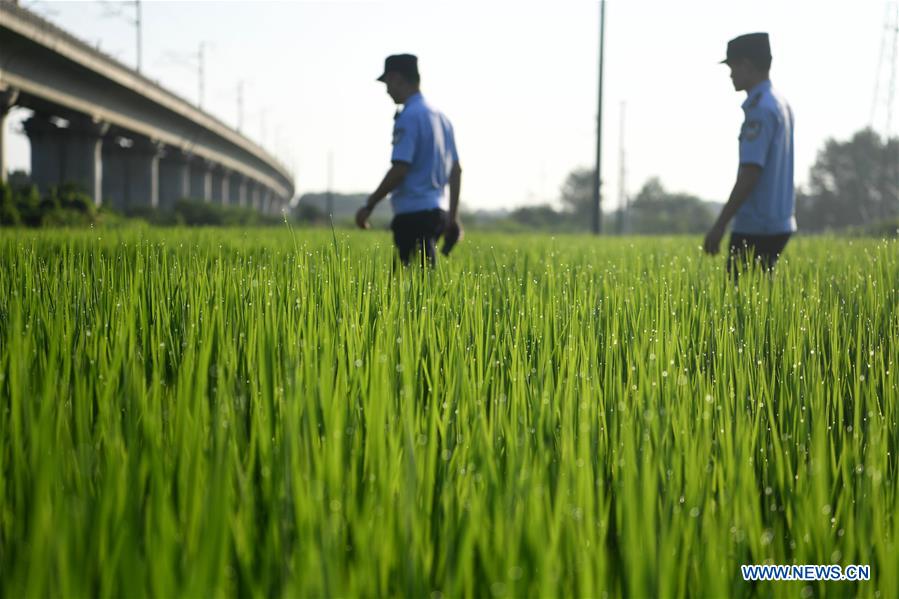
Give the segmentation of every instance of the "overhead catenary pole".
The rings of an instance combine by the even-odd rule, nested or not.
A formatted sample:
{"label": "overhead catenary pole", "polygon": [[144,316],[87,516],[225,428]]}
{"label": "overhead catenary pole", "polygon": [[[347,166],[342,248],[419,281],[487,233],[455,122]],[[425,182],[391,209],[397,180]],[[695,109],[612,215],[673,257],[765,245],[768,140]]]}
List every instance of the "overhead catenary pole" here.
{"label": "overhead catenary pole", "polygon": [[333,185],[333,152],[328,152],[327,174],[326,208],[329,218],[333,220],[333,214],[334,210],[332,189]]}
{"label": "overhead catenary pole", "polygon": [[204,101],[204,66],[205,58],[204,51],[205,43],[201,41],[199,44],[197,57],[198,63],[198,105],[202,110]]}
{"label": "overhead catenary pole", "polygon": [[626,104],[623,100],[620,105],[619,122],[619,175],[618,179],[619,201],[619,207],[618,232],[622,234],[627,232],[628,228],[628,196],[626,180],[627,175],[625,143],[625,118]]}
{"label": "overhead catenary pole", "polygon": [[242,133],[243,122],[244,100],[243,94],[244,88],[244,81],[242,80],[238,82],[237,89],[237,107],[238,111],[237,126],[237,131]]}
{"label": "overhead catenary pole", "polygon": [[[136,44],[135,68],[138,73],[142,73],[142,11],[141,0],[133,0],[129,3],[114,3],[109,0],[101,0],[101,4],[104,9],[103,17],[115,17],[123,19],[135,28]],[[134,13],[133,18],[129,17],[123,9],[129,7],[134,7]],[[100,45],[99,40],[96,45],[98,49]]]}
{"label": "overhead catenary pole", "polygon": [[600,5],[599,63],[598,90],[598,100],[596,134],[596,165],[594,170],[593,193],[592,208],[593,206],[592,230],[597,236],[601,231],[601,183],[602,129],[603,83],[604,34],[605,24],[605,0],[601,0]]}
{"label": "overhead catenary pole", "polygon": [[142,25],[141,4],[140,0],[135,0],[135,22],[137,45],[136,53],[137,59],[137,70],[140,74],[142,67]]}

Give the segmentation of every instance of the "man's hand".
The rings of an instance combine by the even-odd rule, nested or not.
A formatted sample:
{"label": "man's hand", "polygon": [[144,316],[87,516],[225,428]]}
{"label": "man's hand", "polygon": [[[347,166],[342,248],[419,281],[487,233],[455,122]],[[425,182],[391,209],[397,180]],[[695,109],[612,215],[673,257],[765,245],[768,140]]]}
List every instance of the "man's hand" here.
{"label": "man's hand", "polygon": [[447,256],[454,246],[461,240],[464,235],[461,224],[457,217],[453,217],[451,213],[447,213],[446,221],[443,234],[444,240],[443,246],[441,252]]}
{"label": "man's hand", "polygon": [[761,177],[762,166],[751,163],[742,163],[739,168],[736,182],[727,201],[714,225],[707,234],[704,241],[703,249],[707,254],[714,255],[719,252],[719,246],[727,225],[745,202]]}
{"label": "man's hand", "polygon": [[358,210],[356,214],[355,219],[357,226],[361,229],[370,229],[370,224],[368,219],[372,211],[368,206],[363,206]]}
{"label": "man's hand", "polygon": [[706,253],[712,255],[718,254],[721,240],[724,235],[724,227],[716,223],[709,231],[706,236],[704,241],[703,248]]}

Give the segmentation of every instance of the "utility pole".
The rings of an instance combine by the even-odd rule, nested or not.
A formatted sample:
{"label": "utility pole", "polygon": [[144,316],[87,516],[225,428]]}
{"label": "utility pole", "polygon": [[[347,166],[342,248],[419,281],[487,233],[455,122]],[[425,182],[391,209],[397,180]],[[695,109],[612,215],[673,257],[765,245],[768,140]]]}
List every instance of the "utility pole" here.
{"label": "utility pole", "polygon": [[237,119],[237,131],[242,133],[244,110],[244,81],[242,80],[237,83],[237,108],[238,112]]}
{"label": "utility pole", "polygon": [[197,57],[198,65],[198,106],[202,111],[204,100],[204,88],[205,84],[204,79],[205,79],[204,68],[205,56],[204,52],[205,44],[202,40],[199,44]]}
{"label": "utility pole", "polygon": [[137,46],[136,50],[137,62],[137,70],[140,74],[142,67],[142,12],[140,0],[134,0],[135,10],[135,22]]}
{"label": "utility pole", "polygon": [[166,52],[163,59],[167,62],[182,66],[192,71],[196,70],[197,80],[197,88],[198,92],[196,104],[198,108],[203,109],[205,94],[205,62],[206,52],[210,43],[202,41],[199,42],[196,54],[190,52],[182,53],[171,51]]}
{"label": "utility pole", "polygon": [[603,85],[604,41],[606,0],[601,0],[600,5],[599,63],[598,101],[596,135],[596,164],[594,172],[593,191],[593,207],[592,230],[595,235],[601,234],[602,215],[601,210],[601,187],[602,127]]}
{"label": "utility pole", "polygon": [[327,183],[326,202],[326,210],[330,219],[333,220],[333,212],[334,212],[332,188],[333,184],[333,152],[329,151],[328,156],[328,168],[327,175],[328,179]]}
{"label": "utility pole", "polygon": [[269,108],[263,108],[260,112],[260,146],[264,147],[266,142],[266,114]]}
{"label": "utility pole", "polygon": [[626,182],[626,177],[627,173],[626,166],[625,137],[625,119],[626,103],[622,101],[620,107],[619,140],[619,179],[618,183],[619,191],[619,206],[620,216],[618,225],[619,233],[626,233],[628,229],[629,210],[628,201],[629,203]]}
{"label": "utility pole", "polygon": [[123,19],[135,27],[136,41],[136,70],[139,74],[142,70],[142,11],[141,0],[133,0],[132,5],[134,9],[134,17],[130,18],[122,12],[121,6],[113,6],[112,2],[103,1],[104,12],[103,17],[117,17]]}

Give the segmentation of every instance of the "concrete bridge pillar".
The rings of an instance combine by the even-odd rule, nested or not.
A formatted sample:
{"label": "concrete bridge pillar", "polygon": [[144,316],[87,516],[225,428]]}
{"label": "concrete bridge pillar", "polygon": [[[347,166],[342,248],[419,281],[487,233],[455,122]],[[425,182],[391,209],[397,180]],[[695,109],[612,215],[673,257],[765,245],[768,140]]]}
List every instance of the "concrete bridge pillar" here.
{"label": "concrete bridge pillar", "polygon": [[223,205],[229,205],[229,171],[224,167],[220,165],[216,165],[212,170],[211,179],[212,191],[211,196],[213,202]]}
{"label": "concrete bridge pillar", "polygon": [[101,122],[88,117],[70,118],[65,147],[65,159],[63,165],[61,183],[72,182],[81,187],[92,199],[96,207],[102,203],[102,149],[103,137],[109,129],[109,124]]}
{"label": "concrete bridge pillar", "polygon": [[237,205],[241,207],[245,207],[248,205],[247,188],[247,178],[243,175],[238,173],[234,173],[232,178],[233,192],[233,198]]}
{"label": "concrete bridge pillar", "polygon": [[61,135],[55,123],[45,114],[36,113],[22,124],[29,139],[31,148],[31,180],[42,193],[60,182],[61,176]]}
{"label": "concrete bridge pillar", "polygon": [[231,189],[231,182],[232,178],[230,172],[231,171],[224,170],[222,178],[222,205],[229,205],[233,204],[232,194]]}
{"label": "concrete bridge pillar", "polygon": [[122,142],[120,138],[108,139],[104,145],[102,156],[103,164],[103,197],[117,210],[125,213],[136,208],[156,208],[160,206],[159,168],[163,145],[153,139],[137,138]]}
{"label": "concrete bridge pillar", "polygon": [[269,193],[267,188],[260,185],[259,190],[259,212],[264,215],[268,215],[269,203]]}
{"label": "concrete bridge pillar", "polygon": [[129,152],[130,163],[128,185],[132,205],[155,208],[159,207],[159,160],[162,153],[162,144],[155,140],[146,138],[135,138]]}
{"label": "concrete bridge pillar", "polygon": [[204,202],[210,202],[212,194],[212,172],[211,174],[212,163],[205,159],[195,156],[190,164],[190,198],[196,200],[200,200]]}
{"label": "concrete bridge pillar", "polygon": [[32,169],[32,179],[43,193],[53,186],[68,183],[73,183],[85,191],[98,207],[102,202],[102,144],[103,136],[108,129],[108,124],[96,121],[88,117],[76,116],[69,118],[67,127],[59,127],[46,115],[36,114],[24,123],[26,133],[31,141]]}
{"label": "concrete bridge pillar", "polygon": [[[104,140],[102,153],[103,161],[103,204],[122,212],[125,208],[125,171],[128,167],[124,150],[119,143],[118,137],[110,136]],[[33,163],[30,170],[35,171]]]}
{"label": "concrete bridge pillar", "polygon": [[190,198],[190,155],[176,148],[167,147],[159,162],[159,207],[167,210],[172,208],[177,200]]}
{"label": "concrete bridge pillar", "polygon": [[[119,138],[110,135],[104,142],[101,155],[103,163],[102,184],[103,201],[108,206],[119,212],[124,212],[127,207],[127,200],[128,192],[126,187],[128,162],[125,149],[121,146]],[[34,164],[31,168],[34,172]]]}
{"label": "concrete bridge pillar", "polygon": [[249,188],[250,207],[257,212],[261,210],[261,189],[260,185],[256,182],[251,180],[248,184]]}
{"label": "concrete bridge pillar", "polygon": [[6,118],[9,112],[15,104],[18,97],[18,90],[14,89],[5,89],[0,91],[0,182],[7,182],[7,172],[5,148],[5,128]]}

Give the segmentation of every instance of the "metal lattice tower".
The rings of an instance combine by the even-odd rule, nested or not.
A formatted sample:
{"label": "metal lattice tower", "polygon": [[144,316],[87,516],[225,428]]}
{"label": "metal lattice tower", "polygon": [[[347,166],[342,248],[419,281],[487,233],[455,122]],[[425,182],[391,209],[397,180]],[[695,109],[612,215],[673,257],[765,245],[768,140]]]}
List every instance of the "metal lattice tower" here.
{"label": "metal lattice tower", "polygon": [[899,70],[899,2],[888,2],[885,7],[884,25],[875,83],[869,126],[874,130],[881,134],[885,141],[894,135],[893,120],[896,104],[897,70]]}
{"label": "metal lattice tower", "polygon": [[880,137],[884,145],[878,185],[878,201],[879,209],[876,217],[880,219],[893,218],[899,211],[899,198],[895,184],[899,170],[899,157],[895,152],[896,144],[889,143],[894,136],[893,118],[896,105],[897,68],[899,68],[899,2],[886,2],[882,36],[869,124],[870,129]]}

